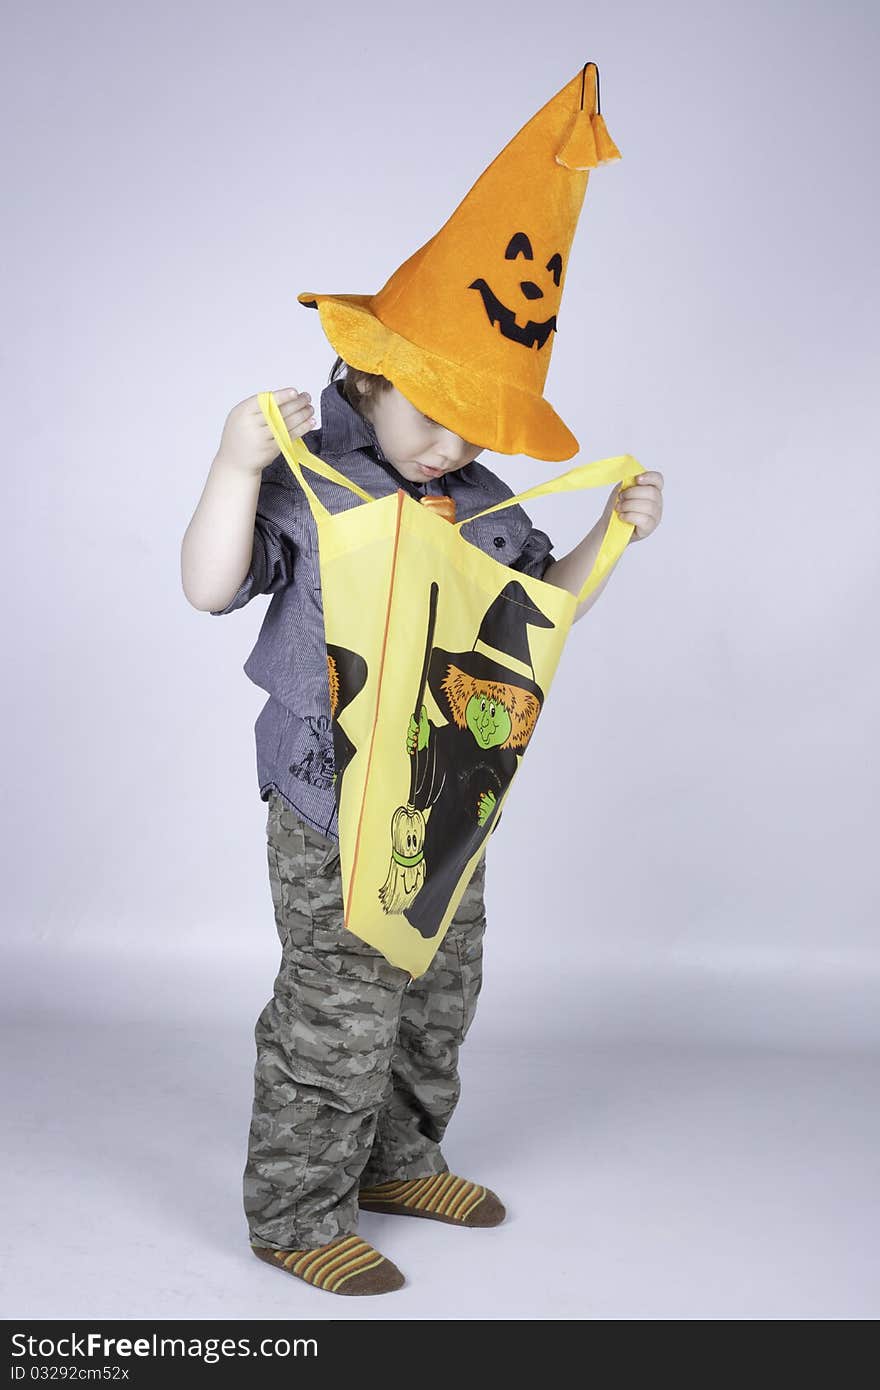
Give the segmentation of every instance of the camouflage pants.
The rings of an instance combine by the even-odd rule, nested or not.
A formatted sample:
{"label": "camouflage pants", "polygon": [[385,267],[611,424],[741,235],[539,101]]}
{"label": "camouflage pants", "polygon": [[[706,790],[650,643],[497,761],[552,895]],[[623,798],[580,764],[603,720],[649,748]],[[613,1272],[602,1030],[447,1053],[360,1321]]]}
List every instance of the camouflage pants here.
{"label": "camouflage pants", "polygon": [[274,790],[268,803],[267,846],[271,892],[283,955],[272,998],[260,1014],[255,1031],[257,1053],[253,1110],[243,1182],[244,1204],[252,1243],[275,1248],[313,1248],[357,1228],[359,1186],[447,1171],[440,1144],[460,1094],[458,1052],[473,1019],[481,984],[485,866],[484,854],[428,972],[415,980],[342,926],[342,885],[337,842],[313,831]]}

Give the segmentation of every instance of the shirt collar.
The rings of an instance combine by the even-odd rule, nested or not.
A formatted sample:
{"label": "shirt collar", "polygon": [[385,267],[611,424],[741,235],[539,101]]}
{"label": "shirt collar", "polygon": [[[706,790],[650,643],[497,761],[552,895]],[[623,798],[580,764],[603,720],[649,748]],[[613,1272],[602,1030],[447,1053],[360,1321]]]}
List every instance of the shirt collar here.
{"label": "shirt collar", "polygon": [[[384,456],[372,423],[352,406],[343,393],[341,379],[337,378],[326,386],[321,393],[321,455],[339,456],[360,449],[370,449],[379,461],[390,471],[393,467]],[[475,487],[478,483],[472,463],[447,476],[444,481],[459,480]],[[394,470],[395,477],[401,476]]]}
{"label": "shirt collar", "polygon": [[325,387],[321,394],[321,453],[337,456],[362,448],[378,448],[378,443],[371,423],[352,406],[343,394],[341,379],[336,379]]}

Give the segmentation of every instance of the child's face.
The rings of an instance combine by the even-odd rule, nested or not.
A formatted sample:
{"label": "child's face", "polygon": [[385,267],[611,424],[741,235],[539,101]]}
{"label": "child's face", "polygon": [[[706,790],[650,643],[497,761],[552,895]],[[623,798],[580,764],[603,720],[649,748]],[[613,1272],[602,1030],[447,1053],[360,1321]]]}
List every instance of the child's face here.
{"label": "child's face", "polygon": [[373,425],[384,456],[402,476],[412,482],[423,483],[427,480],[464,467],[476,458],[482,447],[471,444],[422,413],[395,387],[391,386],[378,394],[377,398],[365,403],[364,410]]}

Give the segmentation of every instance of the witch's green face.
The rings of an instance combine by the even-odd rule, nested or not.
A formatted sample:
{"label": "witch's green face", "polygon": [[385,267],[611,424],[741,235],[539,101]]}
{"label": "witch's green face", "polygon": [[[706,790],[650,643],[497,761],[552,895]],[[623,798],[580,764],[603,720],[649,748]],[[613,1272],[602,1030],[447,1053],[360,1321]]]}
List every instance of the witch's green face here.
{"label": "witch's green face", "polygon": [[486,748],[499,746],[506,742],[511,733],[512,725],[510,715],[505,705],[484,695],[473,695],[469,700],[465,710],[467,724],[479,746]]}

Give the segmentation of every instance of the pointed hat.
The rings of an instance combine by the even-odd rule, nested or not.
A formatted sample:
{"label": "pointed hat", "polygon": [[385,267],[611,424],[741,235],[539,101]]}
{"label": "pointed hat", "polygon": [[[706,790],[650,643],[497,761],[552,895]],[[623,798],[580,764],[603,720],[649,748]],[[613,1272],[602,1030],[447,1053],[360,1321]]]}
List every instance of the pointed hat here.
{"label": "pointed hat", "polygon": [[429,666],[428,680],[433,695],[440,709],[454,716],[449,692],[445,684],[451,668],[477,680],[513,686],[533,694],[543,704],[544,693],[535,680],[529,641],[528,626],[551,628],[555,625],[537,606],[518,581],[510,581],[486,611],[473,649],[468,652],[450,652],[437,647],[433,649]]}
{"label": "pointed hat", "polygon": [[384,375],[416,407],[474,445],[507,454],[521,453],[551,462],[569,459],[580,444],[543,395],[571,247],[591,168],[621,157],[600,114],[597,66],[590,62],[541,108],[493,160],[439,231],[395,271],[376,295],[299,293],[298,302],[318,310],[325,334],[337,354],[356,369]]}

